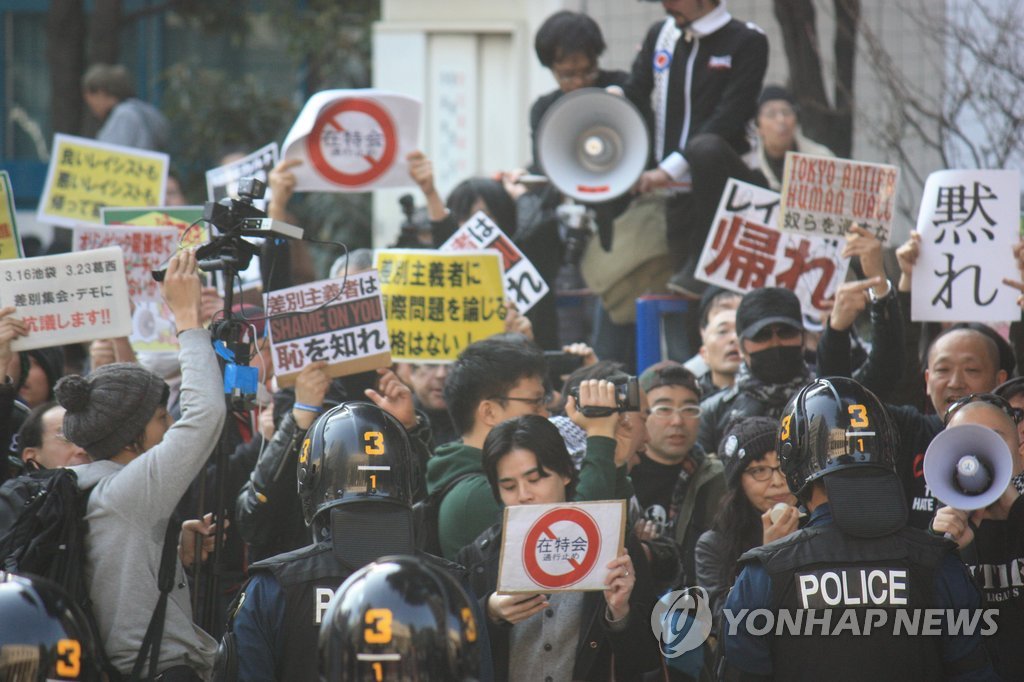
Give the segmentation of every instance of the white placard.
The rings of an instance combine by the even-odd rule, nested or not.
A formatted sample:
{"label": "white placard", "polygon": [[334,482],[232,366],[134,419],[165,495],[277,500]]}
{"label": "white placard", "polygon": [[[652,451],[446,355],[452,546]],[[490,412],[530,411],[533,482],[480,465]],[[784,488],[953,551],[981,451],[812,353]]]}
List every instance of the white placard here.
{"label": "white placard", "polygon": [[626,510],[624,501],[562,503],[512,506],[505,508],[502,545],[497,590],[503,593],[525,593],[604,590],[608,573],[607,564],[617,557],[624,543]]}
{"label": "white placard", "polygon": [[265,295],[275,374],[280,386],[287,387],[293,384],[299,372],[307,365],[321,360],[329,363],[326,371],[329,376],[342,376],[389,366],[391,362],[389,334],[382,301],[380,284],[376,269],[343,278],[324,280],[273,291]]}
{"label": "white placard", "polygon": [[525,313],[549,292],[549,287],[534,265],[529,261],[515,243],[482,211],[478,211],[465,223],[440,247],[438,251],[465,251],[485,249],[494,249],[501,253],[506,296],[512,301],[519,312]]}
{"label": "white placard", "polygon": [[174,227],[145,227],[113,226],[105,227],[79,226],[73,229],[72,250],[76,252],[94,250],[112,246],[120,247],[123,253],[131,301],[161,302],[162,298],[159,285],[152,277],[152,271],[163,269],[178,248],[179,230]]}
{"label": "white placard", "polygon": [[358,192],[390,187],[403,187],[412,185],[405,156],[418,147],[421,102],[411,97],[379,89],[325,90],[313,95],[306,103],[285,139],[281,153],[284,159],[300,159],[304,162],[293,169],[297,182],[295,191]]}
{"label": "white placard", "polygon": [[837,288],[846,278],[850,259],[840,257],[845,239],[781,232],[774,227],[779,207],[779,193],[731,178],[726,185],[696,269],[696,277],[702,281],[741,293],[763,287],[785,287],[797,293],[804,316],[817,321],[825,307],[824,301],[834,296]]}
{"label": "white placard", "polygon": [[29,334],[11,342],[12,350],[19,351],[129,335],[132,328],[129,298],[122,251],[118,246],[96,250],[0,262],[0,307],[16,306],[18,317],[26,323]]}
{"label": "white placard", "polygon": [[271,198],[271,191],[269,183],[269,174],[279,160],[279,150],[276,142],[272,142],[234,162],[208,170],[205,174],[208,201],[216,202],[226,197],[238,198],[237,189],[238,181],[244,177],[254,176],[268,185],[264,198],[253,200],[253,205],[260,210],[266,210],[267,203]]}
{"label": "white placard", "polygon": [[1013,247],[1020,239],[1020,178],[1017,170],[943,170],[928,175],[916,227],[921,236],[919,257],[913,269],[911,307],[913,321],[965,321],[990,322],[1016,320],[1021,315],[1015,301],[1020,292],[1001,283],[1004,278],[1019,280],[1020,276],[1013,254]]}
{"label": "white placard", "polygon": [[784,232],[825,237],[843,237],[854,222],[871,232],[886,245],[890,242],[895,211],[895,202],[900,170],[897,166],[791,152],[786,152],[778,227]]}

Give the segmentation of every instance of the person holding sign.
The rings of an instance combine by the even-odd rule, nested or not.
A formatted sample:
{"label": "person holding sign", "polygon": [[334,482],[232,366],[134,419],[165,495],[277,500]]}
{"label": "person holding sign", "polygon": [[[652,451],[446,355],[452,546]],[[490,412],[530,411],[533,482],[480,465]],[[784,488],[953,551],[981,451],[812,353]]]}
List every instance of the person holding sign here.
{"label": "person holding sign", "polygon": [[[163,380],[138,365],[123,363],[108,364],[87,376],[67,375],[56,386],[57,399],[67,411],[63,423],[64,436],[87,451],[93,463],[72,467],[82,491],[91,489],[85,518],[89,524],[85,573],[100,632],[111,663],[126,676],[131,670],[158,597],[157,576],[166,525],[178,502],[206,462],[222,429],[226,412],[221,374],[208,331],[201,327],[200,302],[201,292],[195,253],[182,250],[171,259],[161,290],[176,322],[182,370],[181,419],[172,425],[167,410],[169,388]],[[157,670],[169,679],[206,679],[212,667],[217,641],[194,625],[187,583],[176,581],[169,598]],[[180,564],[175,575],[183,575]]]}
{"label": "person holding sign", "polygon": [[[449,559],[500,518],[501,509],[492,496],[481,467],[481,449],[490,430],[507,419],[530,414],[546,417],[549,398],[545,385],[547,369],[543,354],[534,346],[523,341],[487,339],[468,346],[450,368],[444,392],[448,407],[461,438],[438,448],[427,464],[427,494],[442,493],[438,510],[438,533],[443,555]],[[626,480],[625,467],[617,464],[615,457],[617,423],[620,418],[617,412],[601,417],[585,417],[578,409],[573,399],[567,405],[567,414],[587,432],[587,453],[578,492],[583,500],[614,499]],[[616,407],[615,388],[611,382],[590,380],[580,386],[580,402],[586,406]]]}
{"label": "person holding sign", "polygon": [[[459,553],[457,560],[470,568],[472,586],[486,606],[496,680],[632,680],[659,666],[658,648],[650,634],[648,621],[655,598],[649,566],[640,542],[631,533],[627,534],[626,550],[604,568],[608,571],[603,592],[557,592],[550,595],[497,594],[496,590],[503,524],[497,523]],[[491,430],[483,446],[483,467],[494,499],[504,505],[560,503],[573,498],[579,478],[557,427],[541,416],[528,415],[505,421]]]}

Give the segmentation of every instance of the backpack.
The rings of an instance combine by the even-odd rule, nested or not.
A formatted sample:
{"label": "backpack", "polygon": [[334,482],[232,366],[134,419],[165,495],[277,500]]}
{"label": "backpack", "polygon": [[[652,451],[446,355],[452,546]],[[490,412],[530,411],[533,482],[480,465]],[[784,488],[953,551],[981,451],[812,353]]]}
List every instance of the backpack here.
{"label": "backpack", "polygon": [[[98,628],[85,580],[85,539],[88,533],[88,523],[85,519],[87,505],[92,488],[80,491],[76,473],[66,467],[27,473],[5,482],[0,489],[0,538],[0,570],[12,573],[37,575],[58,583],[83,611],[96,642],[101,642]],[[142,679],[141,672],[148,654],[150,658],[149,679],[155,676],[168,594],[173,587],[174,559],[176,555],[179,524],[168,523],[159,572],[160,596],[131,676],[132,680]],[[111,665],[101,644],[101,665],[110,680],[120,680],[123,676]]]}
{"label": "backpack", "polygon": [[439,557],[443,556],[439,534],[439,511],[444,498],[461,482],[475,476],[481,476],[482,472],[472,472],[458,476],[442,488],[430,494],[424,499],[412,505],[413,515],[415,546],[419,551]]}

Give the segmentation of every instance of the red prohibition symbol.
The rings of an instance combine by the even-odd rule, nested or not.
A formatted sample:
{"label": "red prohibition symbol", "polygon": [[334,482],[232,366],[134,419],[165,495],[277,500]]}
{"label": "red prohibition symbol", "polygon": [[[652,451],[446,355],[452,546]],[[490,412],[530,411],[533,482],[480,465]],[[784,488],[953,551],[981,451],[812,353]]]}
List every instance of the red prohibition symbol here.
{"label": "red prohibition symbol", "polygon": [[[535,521],[526,535],[523,550],[523,563],[528,576],[541,587],[550,588],[563,588],[568,587],[584,579],[594,567],[600,552],[601,540],[600,531],[596,522],[590,514],[578,508],[558,508],[547,512]],[[568,559],[572,569],[566,573],[552,574],[547,572],[538,562],[536,548],[542,535],[553,541],[556,537],[551,527],[558,522],[570,522],[579,526],[587,540],[587,549],[582,560]]]}
{"label": "red prohibition symbol", "polygon": [[[375,102],[363,99],[347,99],[332,105],[322,112],[306,140],[307,151],[313,166],[320,175],[329,181],[344,186],[360,186],[372,182],[385,173],[391,166],[394,160],[398,145],[395,125],[389,113],[381,106]],[[383,150],[380,157],[376,159],[368,155],[362,157],[370,166],[366,171],[355,173],[347,173],[333,166],[324,155],[322,140],[325,129],[329,127],[339,132],[343,131],[337,119],[342,113],[353,112],[364,114],[372,119],[379,128],[383,139]]]}

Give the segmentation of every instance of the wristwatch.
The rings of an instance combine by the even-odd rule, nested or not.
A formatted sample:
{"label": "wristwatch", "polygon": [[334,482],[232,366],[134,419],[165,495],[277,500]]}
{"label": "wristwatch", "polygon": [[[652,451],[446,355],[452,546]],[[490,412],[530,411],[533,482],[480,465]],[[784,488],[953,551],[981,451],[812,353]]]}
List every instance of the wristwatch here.
{"label": "wristwatch", "polygon": [[886,279],[887,288],[885,294],[881,296],[876,295],[873,286],[868,291],[869,297],[871,302],[874,303],[887,299],[892,295],[894,288],[890,280]]}

